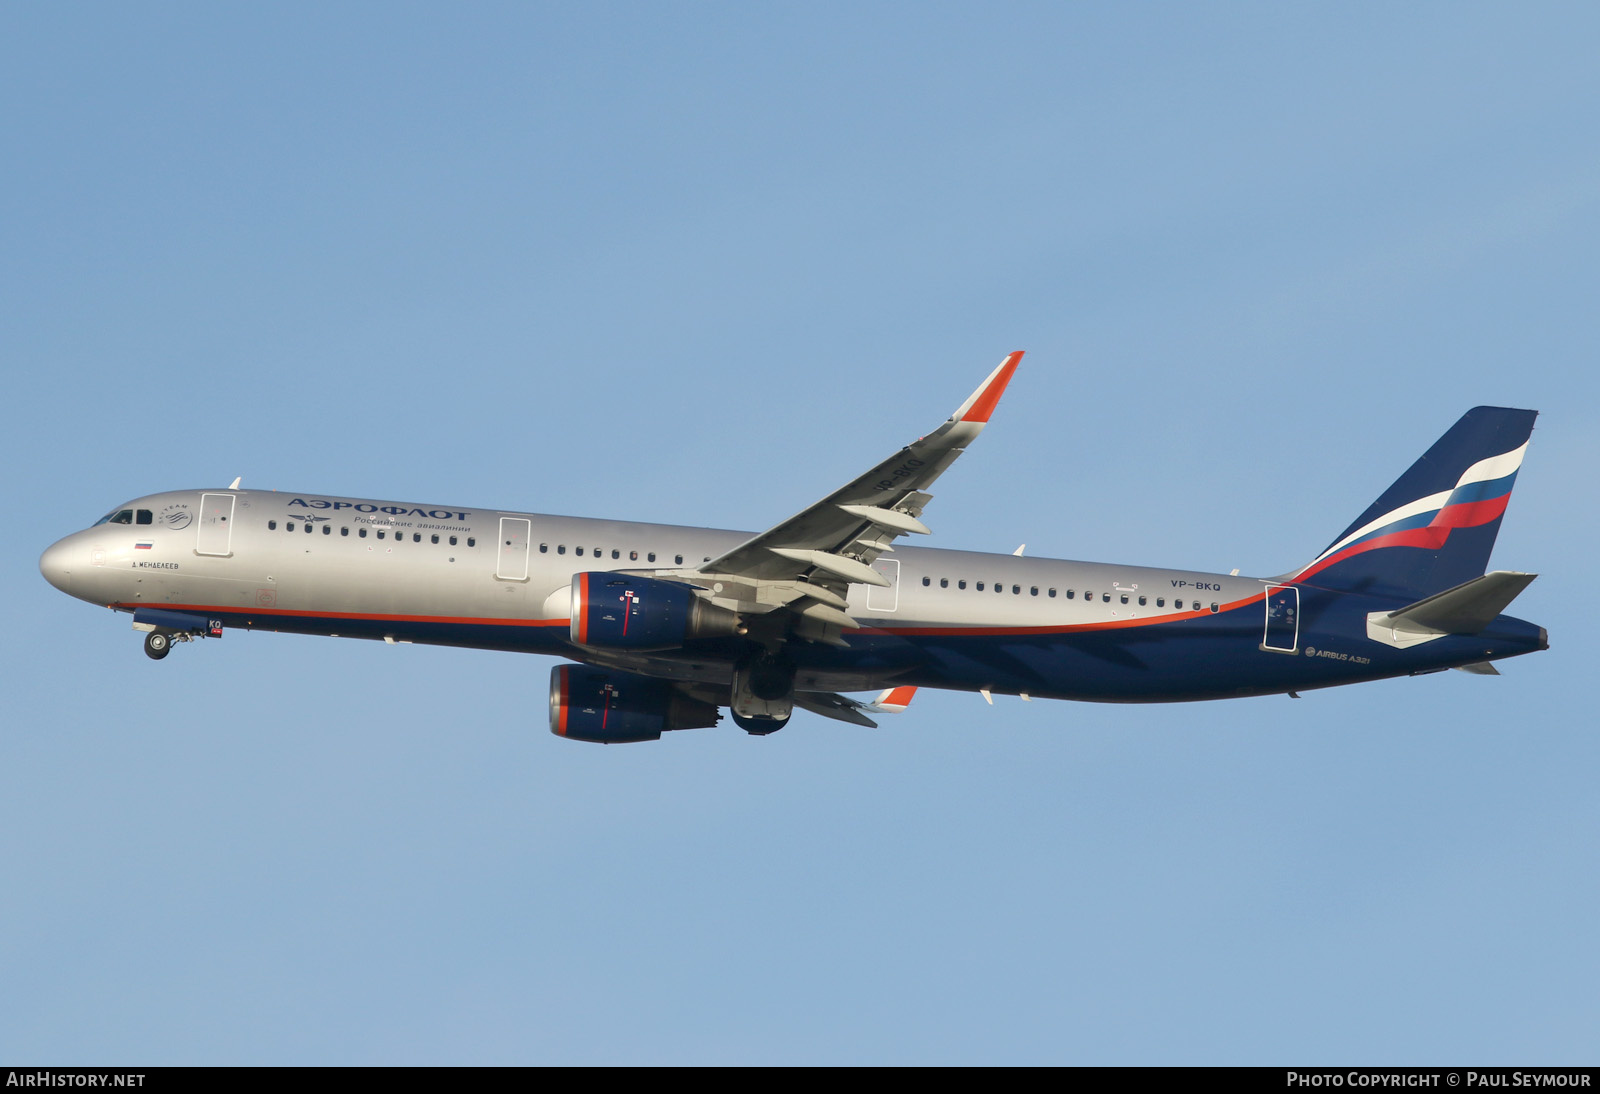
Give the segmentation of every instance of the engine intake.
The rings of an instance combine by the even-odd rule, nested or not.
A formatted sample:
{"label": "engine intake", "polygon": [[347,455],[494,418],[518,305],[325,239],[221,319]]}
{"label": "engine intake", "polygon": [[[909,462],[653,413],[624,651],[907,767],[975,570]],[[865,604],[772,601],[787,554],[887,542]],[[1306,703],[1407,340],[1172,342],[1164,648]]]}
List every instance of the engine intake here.
{"label": "engine intake", "polygon": [[553,734],[571,739],[596,743],[630,743],[660,739],[662,732],[715,726],[720,717],[716,706],[687,696],[668,681],[570,663],[552,669],[550,693],[550,726]]}

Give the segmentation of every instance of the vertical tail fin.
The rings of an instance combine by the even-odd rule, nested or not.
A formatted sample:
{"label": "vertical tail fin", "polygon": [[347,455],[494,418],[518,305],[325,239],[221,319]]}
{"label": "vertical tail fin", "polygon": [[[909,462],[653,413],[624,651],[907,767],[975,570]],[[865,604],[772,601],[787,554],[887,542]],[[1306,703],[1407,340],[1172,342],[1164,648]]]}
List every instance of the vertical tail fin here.
{"label": "vertical tail fin", "polygon": [[1480,406],[1468,412],[1317,557],[1289,579],[1333,589],[1397,594],[1418,598],[1442,591],[1483,575],[1537,415],[1536,411]]}

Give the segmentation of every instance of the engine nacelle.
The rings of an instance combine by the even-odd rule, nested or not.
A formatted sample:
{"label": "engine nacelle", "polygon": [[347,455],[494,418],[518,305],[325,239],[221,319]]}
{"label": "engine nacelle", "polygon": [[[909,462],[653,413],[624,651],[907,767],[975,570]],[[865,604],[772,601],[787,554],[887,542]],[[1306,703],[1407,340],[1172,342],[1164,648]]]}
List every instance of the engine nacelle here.
{"label": "engine nacelle", "polygon": [[737,614],[702,597],[685,584],[614,572],[581,572],[572,577],[570,638],[579,645],[640,651],[677,649],[690,639],[731,635],[744,632]]}
{"label": "engine nacelle", "polygon": [[687,696],[667,681],[583,665],[563,664],[552,669],[550,693],[550,726],[553,734],[571,739],[599,743],[629,743],[659,739],[664,731],[714,727],[720,718],[716,706]]}

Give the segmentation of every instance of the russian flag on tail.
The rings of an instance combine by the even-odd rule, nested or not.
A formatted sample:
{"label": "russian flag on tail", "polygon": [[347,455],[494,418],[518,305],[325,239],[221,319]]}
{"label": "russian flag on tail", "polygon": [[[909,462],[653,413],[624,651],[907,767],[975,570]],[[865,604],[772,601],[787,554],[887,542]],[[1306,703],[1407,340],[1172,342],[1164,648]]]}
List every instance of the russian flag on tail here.
{"label": "russian flag on tail", "polygon": [[1483,575],[1537,416],[1535,411],[1480,406],[1468,412],[1395,483],[1320,554],[1289,580],[1337,589],[1426,596]]}

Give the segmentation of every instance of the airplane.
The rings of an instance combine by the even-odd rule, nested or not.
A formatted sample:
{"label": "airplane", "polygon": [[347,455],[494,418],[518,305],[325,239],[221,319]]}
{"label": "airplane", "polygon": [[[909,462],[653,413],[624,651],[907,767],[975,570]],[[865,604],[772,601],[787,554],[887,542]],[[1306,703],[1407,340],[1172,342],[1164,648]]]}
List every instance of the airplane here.
{"label": "airplane", "polygon": [[[895,541],[931,531],[922,521],[931,485],[983,431],[1023,356],[1009,354],[945,423],[806,509],[761,534],[294,492],[224,489],[170,491],[134,499],[49,547],[39,561],[44,578],[68,595],[129,614],[150,658],[165,658],[173,646],[236,628],[547,654],[567,659],[550,673],[550,727],[558,737],[604,744],[658,740],[664,732],[716,726],[726,706],[737,726],[757,736],[784,728],[796,708],[867,727],[873,713],[903,711],[917,688],[1108,702],[1165,702],[1279,694],[1454,668],[1496,676],[1495,661],[1548,648],[1546,629],[1501,613],[1537,574],[1485,570],[1537,413],[1493,406],[1472,409],[1322,551],[1297,570],[1267,578],[914,547]],[[886,689],[870,703],[843,694]]]}

